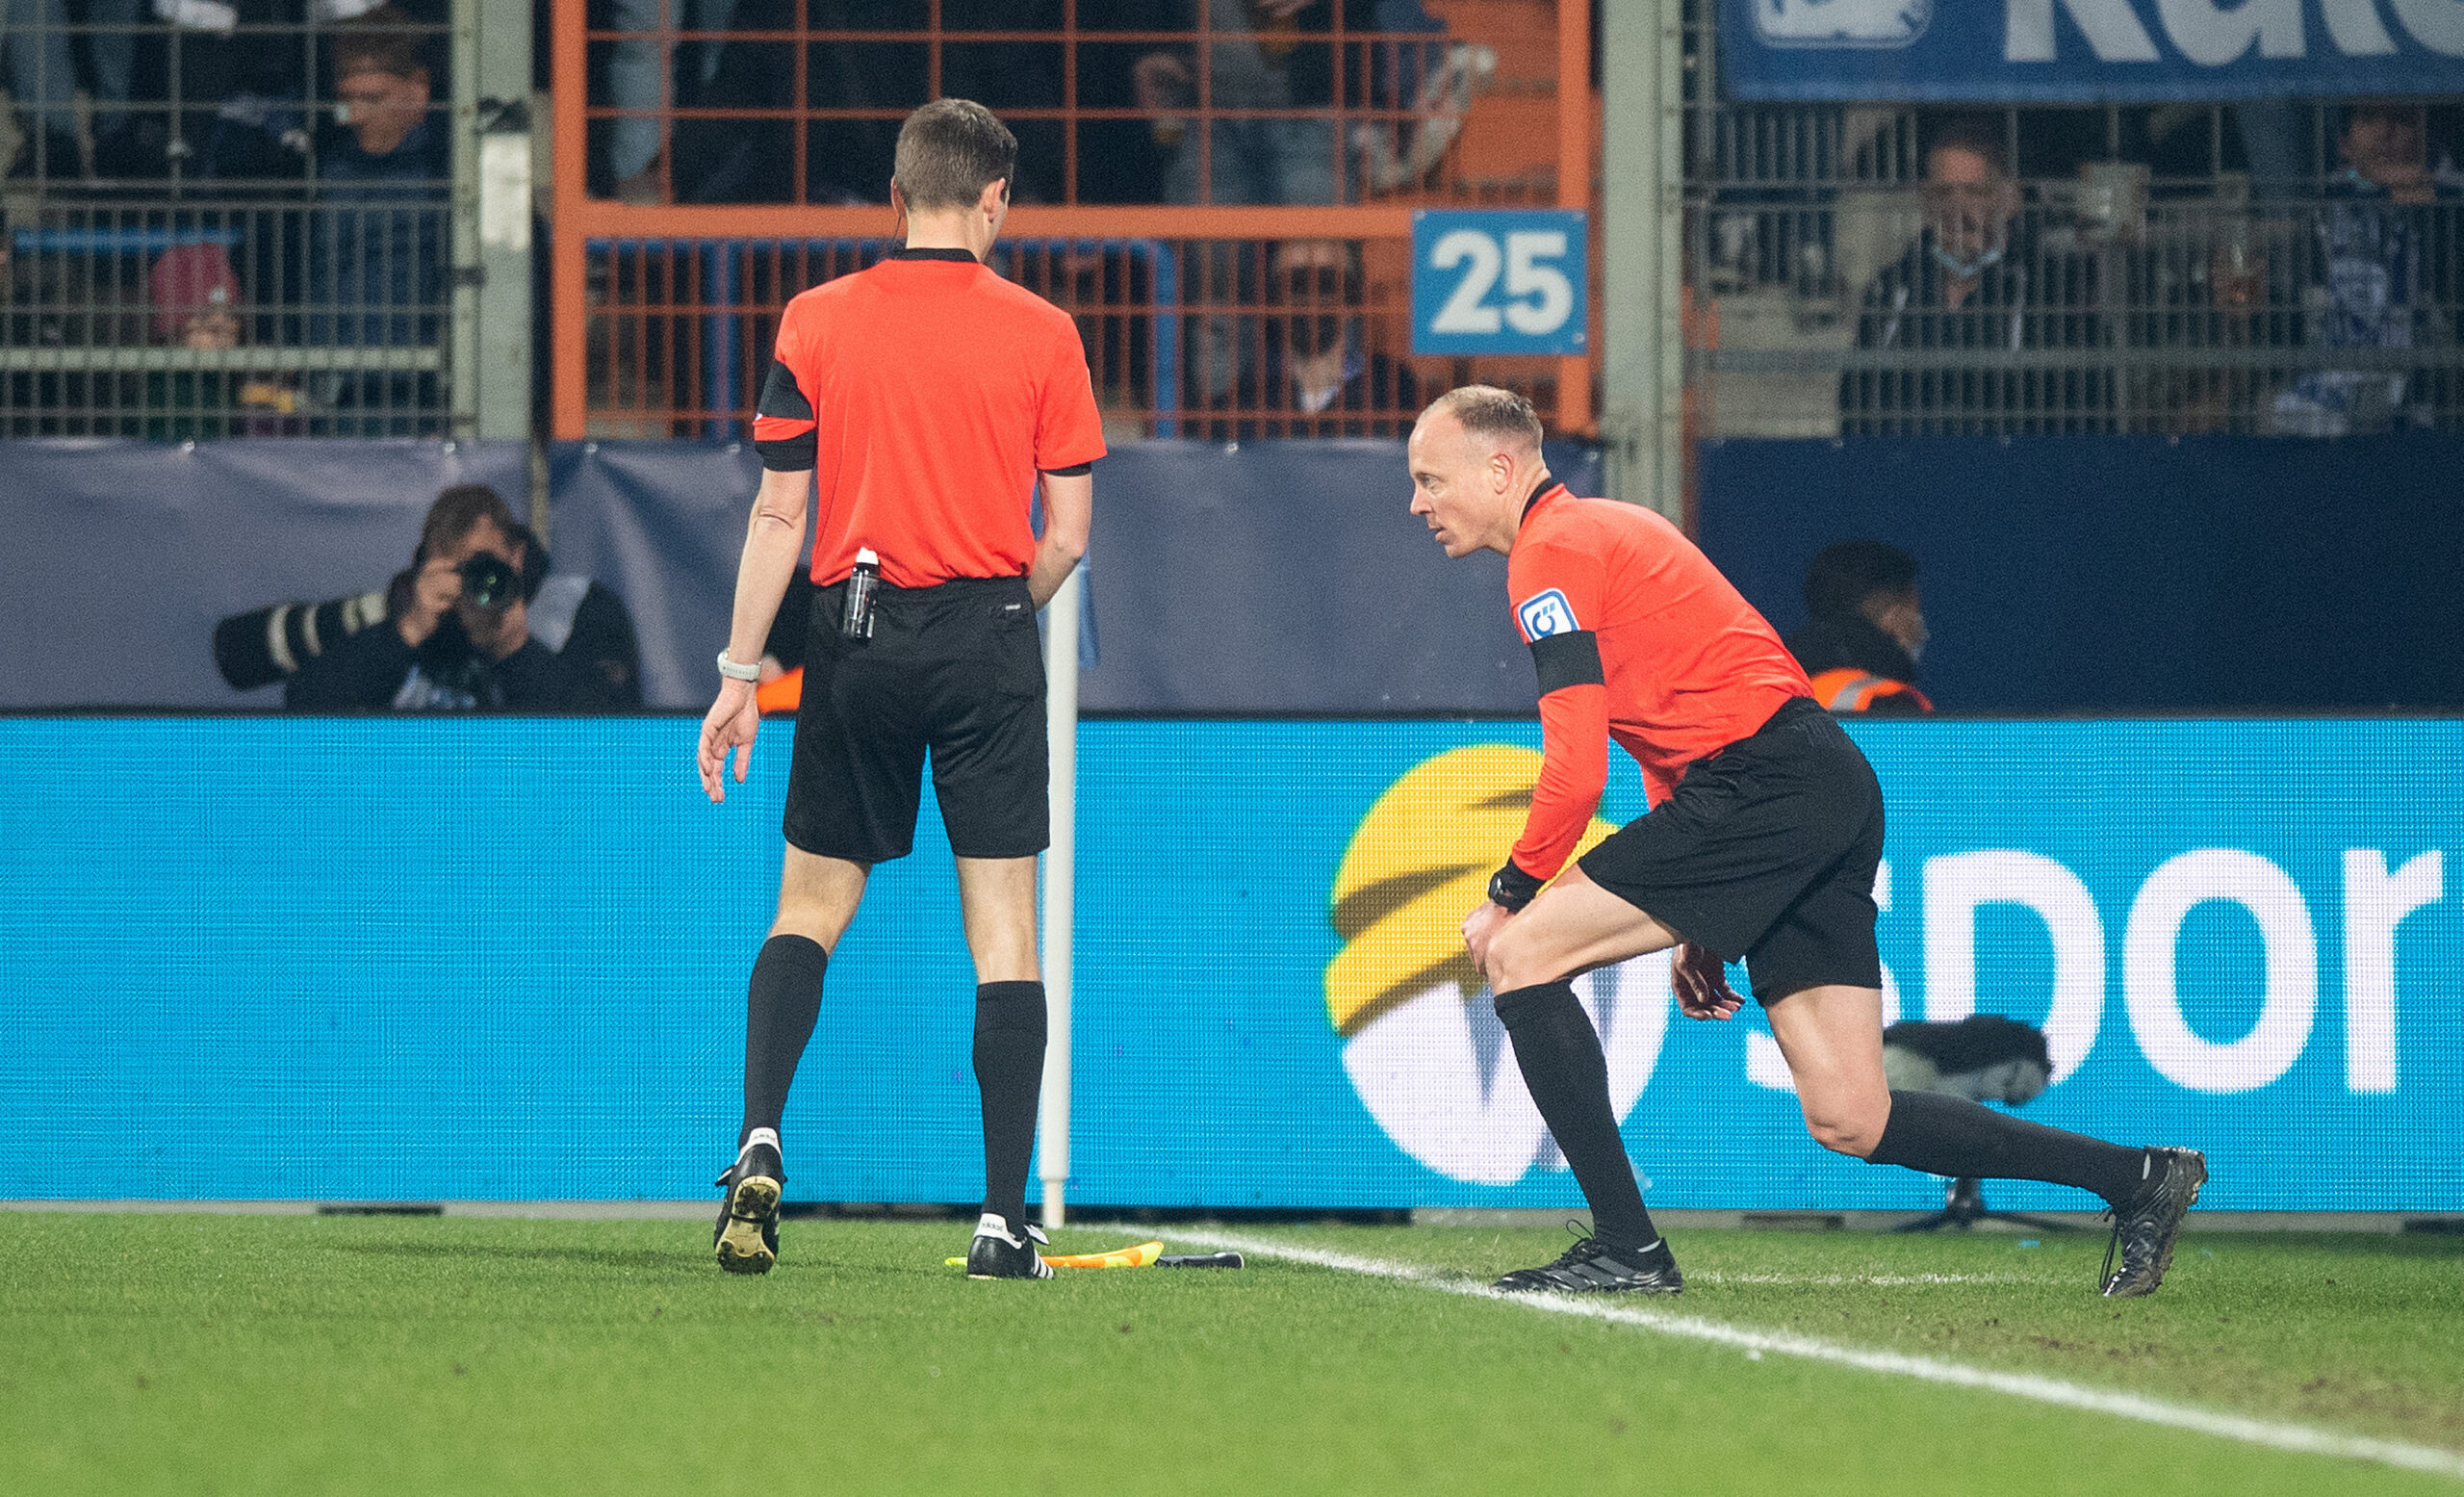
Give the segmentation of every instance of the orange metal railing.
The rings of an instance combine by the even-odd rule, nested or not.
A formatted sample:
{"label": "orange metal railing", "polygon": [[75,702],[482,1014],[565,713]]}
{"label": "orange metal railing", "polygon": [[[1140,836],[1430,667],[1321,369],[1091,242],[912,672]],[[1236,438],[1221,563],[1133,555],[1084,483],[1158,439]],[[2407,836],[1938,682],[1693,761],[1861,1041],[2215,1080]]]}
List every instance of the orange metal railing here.
{"label": "orange metal railing", "polygon": [[[1037,32],[945,29],[942,0],[918,0],[927,24],[914,30],[860,32],[814,27],[801,5],[796,27],[760,31],[591,30],[588,0],[553,0],[552,433],[558,438],[738,434],[744,429],[780,307],[807,286],[860,267],[896,243],[898,224],[888,204],[807,202],[813,133],[834,121],[869,121],[890,131],[918,99],[860,108],[815,100],[810,64],[835,47],[921,50],[927,89],[937,95],[956,49],[1010,48],[1013,67],[1060,66],[1058,105],[995,108],[1028,146],[1059,137],[1061,200],[1017,202],[996,265],[1077,316],[1116,431],[1236,439],[1251,435],[1389,434],[1427,394],[1477,377],[1530,393],[1556,431],[1593,430],[1593,366],[1590,358],[1418,359],[1408,353],[1408,247],[1414,210],[1430,206],[1595,206],[1598,103],[1591,88],[1590,0],[1425,0],[1446,34],[1345,31],[1342,0],[1317,0],[1321,29],[1302,38],[1337,64],[1333,104],[1289,111],[1215,107],[1206,65],[1191,68],[1196,97],[1166,110],[1081,103],[1082,55],[1133,45],[1204,50],[1206,32],[1113,32],[1080,25],[1080,0],[1060,0],[1061,26]],[[1178,128],[1212,142],[1215,120],[1325,120],[1349,203],[1246,206],[1211,202],[1213,151],[1197,151],[1197,203],[1084,202],[1080,143],[1088,126]],[[616,43],[656,43],[662,80],[675,78],[674,49],[721,42],[768,49],[785,103],[677,102],[666,83],[656,111],[592,96],[593,62]],[[704,121],[786,132],[787,182],[761,185],[779,203],[680,203],[668,149],[680,124]],[[1322,413],[1283,408],[1261,391],[1256,366],[1320,349],[1330,327],[1364,373],[1359,398]],[[1452,100],[1376,96],[1368,73],[1380,49],[1452,47],[1481,48],[1493,65]],[[662,132],[655,202],[592,195],[592,126],[647,116]],[[1443,154],[1371,168],[1380,142],[1430,142],[1432,120],[1447,128]],[[1317,298],[1282,274],[1294,261],[1333,270]],[[685,0],[658,0],[661,19],[673,22]]]}

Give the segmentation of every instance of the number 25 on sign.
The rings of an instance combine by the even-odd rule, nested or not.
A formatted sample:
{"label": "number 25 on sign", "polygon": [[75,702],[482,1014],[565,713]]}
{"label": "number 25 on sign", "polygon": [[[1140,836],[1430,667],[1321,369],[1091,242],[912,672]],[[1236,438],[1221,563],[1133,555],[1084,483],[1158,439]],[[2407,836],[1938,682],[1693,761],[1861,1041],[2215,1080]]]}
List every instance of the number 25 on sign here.
{"label": "number 25 on sign", "polygon": [[1424,355],[1574,354],[1585,352],[1588,317],[1586,215],[1579,211],[1422,211],[1414,214],[1412,296],[1413,353]]}

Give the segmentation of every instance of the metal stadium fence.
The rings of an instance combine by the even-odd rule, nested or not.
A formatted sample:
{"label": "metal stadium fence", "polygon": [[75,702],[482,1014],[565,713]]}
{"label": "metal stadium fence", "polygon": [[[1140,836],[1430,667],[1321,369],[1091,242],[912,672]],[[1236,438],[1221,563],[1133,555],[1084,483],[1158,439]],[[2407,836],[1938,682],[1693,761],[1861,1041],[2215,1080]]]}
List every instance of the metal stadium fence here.
{"label": "metal stadium fence", "polygon": [[[446,28],[350,3],[293,7],[277,21],[217,0],[182,0],[143,10],[131,0],[15,6],[0,32],[0,79],[9,89],[0,126],[0,435],[194,439],[260,435],[425,436],[449,430],[453,218]],[[346,39],[396,46],[388,65],[406,69],[404,89],[381,101],[333,78],[335,51]]]}
{"label": "metal stadium fence", "polygon": [[[2453,98],[2388,107],[2410,120],[2432,176],[2423,203],[2404,205],[2360,194],[2338,141],[2352,107],[2323,101],[1992,108],[1730,103],[1709,85],[1720,74],[1713,0],[1686,0],[1685,242],[1691,322],[1688,383],[1699,435],[1798,436],[2235,431],[2316,436],[2464,423],[2464,207],[2451,156],[2464,116]],[[1930,178],[1927,154],[1951,135],[1986,142],[2011,193],[2003,198]],[[1937,250],[1963,215],[1989,265],[1958,296]]]}
{"label": "metal stadium fence", "polygon": [[[1522,387],[1560,431],[1592,427],[1593,364],[1585,357],[1413,358],[1408,346],[1409,236],[1418,207],[1592,205],[1598,109],[1590,73],[1590,7],[1581,0],[1457,0],[1435,8],[1320,5],[1295,20],[1230,0],[1154,8],[1059,0],[1017,6],[944,0],[873,6],[733,7],[724,27],[687,0],[557,0],[553,430],[556,436],[725,436],[744,429],[779,307],[807,286],[873,262],[901,227],[886,200],[891,140],[908,111],[944,92],[981,99],[1021,138],[1020,176],[999,268],[1078,316],[1109,424],[1116,433],[1213,439],[1395,434],[1418,410],[1422,392],[1478,377]],[[1407,12],[1417,30],[1377,29]]]}
{"label": "metal stadium fence", "polygon": [[446,430],[447,207],[442,203],[316,205],[262,198],[207,205],[80,201],[55,197],[10,231],[10,293],[0,343],[0,432],[12,437],[68,436],[186,440],[275,435],[398,436],[442,434]]}

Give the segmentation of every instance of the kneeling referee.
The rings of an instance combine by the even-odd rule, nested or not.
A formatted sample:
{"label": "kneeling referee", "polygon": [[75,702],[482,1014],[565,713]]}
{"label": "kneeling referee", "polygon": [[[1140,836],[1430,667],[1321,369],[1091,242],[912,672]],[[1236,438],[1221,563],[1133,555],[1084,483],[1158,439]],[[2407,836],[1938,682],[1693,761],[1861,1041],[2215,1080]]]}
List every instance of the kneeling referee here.
{"label": "kneeling referee", "polygon": [[[1648,509],[1572,495],[1544,467],[1541,424],[1527,400],[1501,388],[1468,385],[1440,398],[1419,419],[1408,444],[1416,513],[1451,558],[1486,548],[1506,555],[1510,602],[1537,670],[1545,758],[1521,838],[1462,929],[1535,1104],[1595,1213],[1594,1231],[1552,1263],[1504,1275],[1498,1289],[1679,1293],[1683,1278],[1646,1209],[1611,1104],[1600,1038],[1569,981],[1581,972],[1674,946],[1672,982],[1681,1011],[1696,1020],[1728,1020],[1743,1003],[1725,979],[1724,959],[1742,959],[1790,1073],[1810,1133],[1828,1149],[1949,1177],[2011,1177],[2063,1183],[2101,1195],[2113,1212],[2119,1266],[2107,1272],[2101,1292],[2118,1298],[2152,1293],[2168,1271],[2175,1236],[2207,1174],[2195,1149],[2128,1148],[2015,1119],[1963,1098],[1889,1089],[1883,1064],[1881,971],[1872,894],[1886,832],[1881,786],[1859,749],[1810,696],[1807,678],[1767,623],[1680,531]],[[1567,866],[1603,791],[1611,740],[1637,761],[1654,808]]]}
{"label": "kneeling referee", "polygon": [[[873,268],[803,292],[784,310],[754,429],[765,472],[742,555],[719,693],[704,723],[696,757],[706,793],[722,801],[728,756],[741,784],[758,727],[755,664],[804,547],[816,472],[820,490],[810,572],[816,592],[784,819],[785,854],[776,917],[749,980],[743,1121],[713,1241],[721,1268],[761,1274],[775,1263],[783,1170],[779,1130],[786,1094],[818,1015],[829,954],[854,917],[871,866],[910,852],[926,760],[955,857],[964,931],[978,975],[973,1061],[981,1095],[987,1190],[967,1270],[975,1278],[1046,1278],[1024,1203],[1047,1033],[1035,922],[1036,857],[1049,841],[1044,684],[1036,617],[1084,554],[1091,512],[1091,463],[1106,452],[1083,348],[1070,317],[983,265],[1007,215],[1016,139],[982,105],[947,98],[914,111],[900,130],[890,193],[908,221],[907,245]],[[1028,498],[1040,479],[1045,522],[1040,540],[1031,529]]]}

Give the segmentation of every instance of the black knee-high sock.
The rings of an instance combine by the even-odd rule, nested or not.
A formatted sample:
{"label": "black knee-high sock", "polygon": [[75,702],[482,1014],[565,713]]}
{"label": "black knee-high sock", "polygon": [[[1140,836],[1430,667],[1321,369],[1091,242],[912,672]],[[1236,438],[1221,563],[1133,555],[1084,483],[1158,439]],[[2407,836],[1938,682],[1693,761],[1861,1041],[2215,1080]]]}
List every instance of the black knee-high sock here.
{"label": "black knee-high sock", "polygon": [[777,934],[764,942],[749,981],[744,1080],[744,1116],[738,1145],[757,1127],[777,1128],[801,1056],[815,1026],[828,961],[827,950],[808,937]]}
{"label": "black knee-high sock", "polygon": [[1891,1091],[1891,1110],[1882,1137],[1868,1162],[1899,1166],[1941,1176],[2029,1179],[2064,1184],[2092,1191],[2117,1206],[2127,1202],[2144,1181],[2147,1156],[2143,1149],[2120,1147],[2091,1137],[2022,1121],[1964,1098],[1931,1093]]}
{"label": "black knee-high sock", "polygon": [[1619,1134],[1609,1097],[1604,1052],[1597,1032],[1566,980],[1497,994],[1495,1008],[1511,1040],[1520,1071],[1545,1123],[1568,1162],[1594,1214],[1594,1235],[1620,1247],[1645,1247],[1658,1240]]}
{"label": "black knee-high sock", "polygon": [[980,1091],[985,1151],[986,1190],[983,1211],[1002,1215],[1015,1232],[1026,1224],[1024,1191],[1034,1145],[1047,1030],[1045,989],[1040,981],[984,983],[978,987],[972,1061]]}

